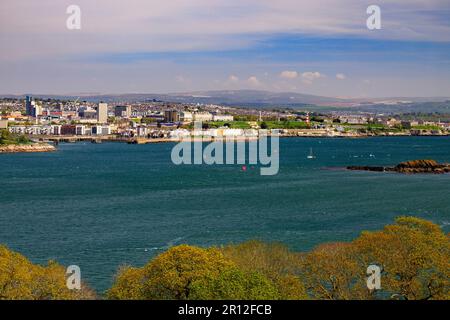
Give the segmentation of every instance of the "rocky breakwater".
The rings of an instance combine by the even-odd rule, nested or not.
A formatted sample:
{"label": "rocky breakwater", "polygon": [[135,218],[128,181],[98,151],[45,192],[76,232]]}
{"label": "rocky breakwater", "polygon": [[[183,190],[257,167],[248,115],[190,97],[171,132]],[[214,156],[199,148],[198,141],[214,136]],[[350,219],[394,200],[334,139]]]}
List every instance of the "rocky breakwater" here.
{"label": "rocky breakwater", "polygon": [[44,143],[33,143],[31,144],[14,144],[0,145],[0,153],[21,153],[42,152],[49,152],[56,151],[56,148],[54,146]]}
{"label": "rocky breakwater", "polygon": [[350,170],[375,171],[378,172],[395,172],[407,174],[419,174],[423,173],[434,174],[439,174],[450,173],[450,163],[439,163],[434,160],[414,160],[412,161],[402,162],[397,165],[392,167],[386,166],[348,166],[347,169]]}

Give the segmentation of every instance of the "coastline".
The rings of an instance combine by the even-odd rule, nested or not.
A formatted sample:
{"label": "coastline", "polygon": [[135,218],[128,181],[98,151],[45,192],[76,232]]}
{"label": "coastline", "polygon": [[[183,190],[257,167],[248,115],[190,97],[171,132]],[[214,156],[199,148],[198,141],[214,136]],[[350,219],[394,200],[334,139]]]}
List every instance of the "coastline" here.
{"label": "coastline", "polygon": [[45,143],[34,143],[32,144],[22,144],[4,145],[0,145],[0,154],[3,153],[24,153],[45,152],[51,152],[56,151],[55,147],[49,144]]}
{"label": "coastline", "polygon": [[[115,142],[133,144],[144,144],[167,143],[177,143],[183,141],[197,142],[200,141],[206,142],[221,141],[226,141],[226,137],[184,137],[170,138],[166,137],[162,138],[154,138],[134,137],[130,138],[110,136],[40,136],[34,138],[39,140],[38,144],[43,144],[50,147],[48,151],[52,151],[57,150],[50,144],[68,143],[85,142],[100,143]],[[411,137],[436,138],[449,137],[449,134],[431,135],[407,135],[403,134],[393,135],[312,135],[290,135],[282,134],[277,137],[282,138],[318,138],[341,139],[365,139],[381,137]],[[260,138],[256,136],[240,137],[233,137],[233,141],[254,141]],[[0,153],[2,153],[1,148],[5,146],[0,146]]]}

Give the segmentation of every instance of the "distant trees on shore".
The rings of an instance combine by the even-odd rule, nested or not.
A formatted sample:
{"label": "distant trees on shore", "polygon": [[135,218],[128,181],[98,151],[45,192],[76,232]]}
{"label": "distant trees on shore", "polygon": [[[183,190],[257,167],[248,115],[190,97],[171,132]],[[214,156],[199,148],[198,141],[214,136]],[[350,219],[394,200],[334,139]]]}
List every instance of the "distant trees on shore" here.
{"label": "distant trees on shore", "polygon": [[[186,245],[173,247],[157,256],[141,268],[126,266],[119,269],[112,287],[106,293],[106,299],[169,299],[173,300],[204,299],[266,300],[287,299],[401,299],[416,300],[438,299],[445,300],[450,299],[450,239],[436,224],[414,217],[401,217],[380,231],[364,232],[352,242],[327,243],[318,246],[310,252],[302,253],[292,252],[285,245],[255,241],[221,247],[202,248]],[[45,267],[31,264],[26,258],[0,246],[0,299],[92,299],[97,297],[85,284],[80,291],[68,290],[65,286],[65,269],[52,261]],[[370,264],[381,267],[381,289],[373,292],[367,288],[367,268]]]}
{"label": "distant trees on shore", "polygon": [[8,130],[4,129],[5,130],[0,130],[0,145],[15,144],[28,144],[32,141],[23,135],[19,135],[11,133]]}

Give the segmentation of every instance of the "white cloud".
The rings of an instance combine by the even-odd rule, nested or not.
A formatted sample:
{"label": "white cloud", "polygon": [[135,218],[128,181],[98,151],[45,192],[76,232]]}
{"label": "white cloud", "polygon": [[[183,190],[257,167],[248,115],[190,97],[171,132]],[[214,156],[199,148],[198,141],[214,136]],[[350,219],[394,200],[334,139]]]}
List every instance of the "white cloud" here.
{"label": "white cloud", "polygon": [[228,79],[229,82],[231,83],[235,83],[239,82],[239,78],[238,77],[234,75],[230,75]]}
{"label": "white cloud", "polygon": [[314,72],[313,72],[309,71],[311,72],[306,72],[302,73],[302,82],[306,84],[312,84],[314,80],[316,80],[325,76],[321,74],[322,73],[316,71]]}
{"label": "white cloud", "polygon": [[297,71],[290,71],[286,70],[288,71],[284,71],[280,73],[280,77],[282,78],[289,79],[293,79],[297,78],[299,74],[298,73]]}
{"label": "white cloud", "polygon": [[20,0],[1,0],[0,5],[0,40],[7,50],[0,50],[0,57],[17,60],[21,57],[34,58],[40,56],[108,52],[147,52],[205,50],[215,50],[219,46],[223,48],[246,48],[257,41],[253,35],[278,34],[282,33],[320,35],[320,36],[353,35],[369,38],[383,38],[407,40],[427,40],[450,41],[450,26],[437,14],[449,9],[448,0],[413,0],[406,2],[402,0],[392,0],[381,6],[383,14],[383,29],[378,32],[370,32],[365,25],[367,3],[359,0],[248,0],[244,1],[230,0],[176,0],[168,1],[146,0],[130,0],[125,3],[119,0],[77,0],[76,4],[81,7],[81,30],[73,31],[67,30],[65,22],[68,16],[65,10],[73,2],[68,0]]}
{"label": "white cloud", "polygon": [[253,87],[257,87],[261,86],[261,83],[256,76],[251,76],[247,79],[247,83],[251,86]]}
{"label": "white cloud", "polygon": [[[127,78],[135,78],[141,91],[173,91],[179,87],[214,88],[214,79],[221,76],[223,85],[235,88],[254,86],[269,87],[277,81],[282,89],[294,84],[312,94],[336,94],[331,85],[327,88],[318,86],[301,87],[301,83],[312,84],[323,76],[318,72],[306,72],[302,74],[290,70],[314,70],[321,63],[320,70],[350,70],[361,67],[346,58],[327,61],[299,61],[295,64],[284,60],[282,55],[275,61],[237,56],[235,60],[220,57],[209,52],[249,49],[279,35],[302,41],[303,35],[320,38],[351,37],[355,36],[359,39],[376,39],[450,41],[450,25],[446,23],[450,7],[449,0],[386,0],[380,6],[382,10],[382,30],[374,32],[367,30],[365,22],[368,2],[357,0],[213,0],[176,0],[168,1],[146,0],[129,0],[125,3],[119,0],[78,0],[74,2],[81,7],[81,30],[71,31],[66,29],[66,7],[73,4],[73,0],[0,0],[0,41],[5,49],[0,51],[0,86],[2,91],[27,92],[69,92],[73,90],[127,91]],[[394,71],[388,67],[365,64],[364,74],[371,74],[372,68],[386,68],[386,79],[399,75],[395,85],[388,85],[386,81],[374,81],[369,87],[380,87],[376,94],[385,95],[400,87],[408,94],[434,95],[438,92],[448,92],[449,77],[443,73],[430,74],[426,81],[419,76],[427,72],[423,64],[407,61]],[[197,64],[180,63],[169,55],[157,54],[153,60],[153,53],[202,52]],[[341,83],[351,94],[358,91],[348,80]],[[351,78],[361,84],[363,80],[352,72]],[[242,79],[227,78],[233,72],[238,73]],[[283,70],[291,72],[282,76],[278,73]],[[247,79],[243,74],[259,76]],[[173,78],[182,74],[189,78]],[[270,71],[270,76],[265,76],[264,71]],[[86,81],[91,76],[98,80]],[[348,67],[341,64],[348,61]]]}
{"label": "white cloud", "polygon": [[336,79],[340,80],[344,80],[346,79],[346,75],[342,73],[338,73],[337,75],[336,73]]}

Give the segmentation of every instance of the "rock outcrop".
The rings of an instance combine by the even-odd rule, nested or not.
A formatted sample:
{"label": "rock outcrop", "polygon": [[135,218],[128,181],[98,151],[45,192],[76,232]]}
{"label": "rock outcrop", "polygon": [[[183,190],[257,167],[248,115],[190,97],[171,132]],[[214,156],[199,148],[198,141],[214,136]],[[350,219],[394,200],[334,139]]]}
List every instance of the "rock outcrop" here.
{"label": "rock outcrop", "polygon": [[348,166],[347,169],[350,170],[377,171],[375,172],[397,172],[407,174],[430,173],[435,174],[439,174],[450,173],[450,164],[446,163],[439,163],[433,160],[414,160],[400,163],[394,167],[374,166]]}
{"label": "rock outcrop", "polygon": [[56,151],[56,148],[54,146],[44,143],[35,143],[31,144],[16,144],[4,145],[0,145],[0,153],[20,153],[41,152],[49,152]]}

